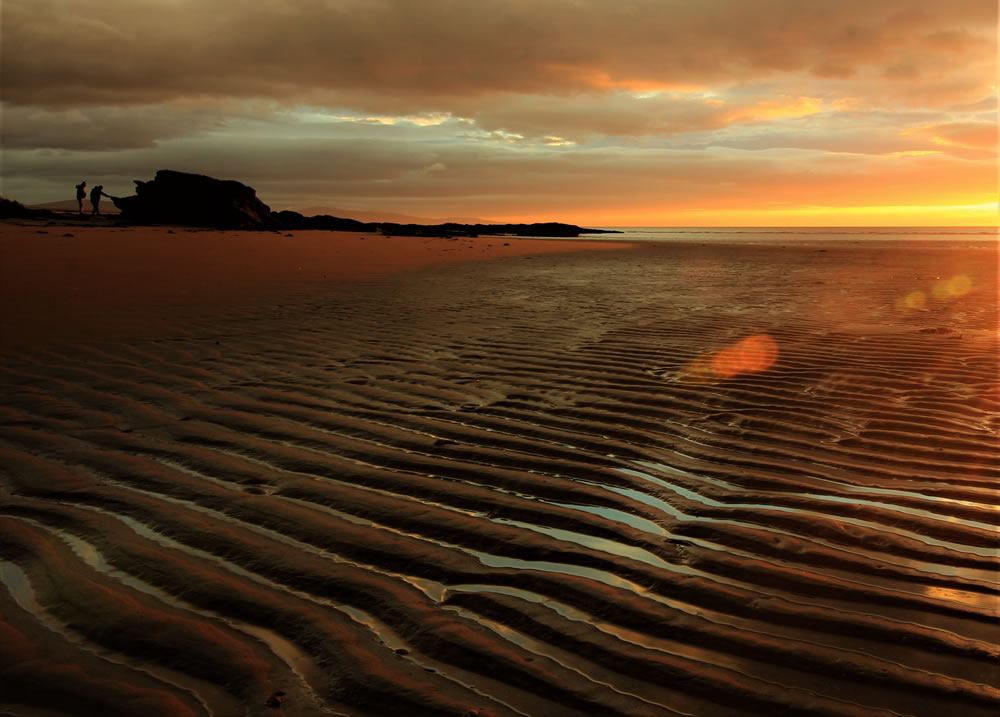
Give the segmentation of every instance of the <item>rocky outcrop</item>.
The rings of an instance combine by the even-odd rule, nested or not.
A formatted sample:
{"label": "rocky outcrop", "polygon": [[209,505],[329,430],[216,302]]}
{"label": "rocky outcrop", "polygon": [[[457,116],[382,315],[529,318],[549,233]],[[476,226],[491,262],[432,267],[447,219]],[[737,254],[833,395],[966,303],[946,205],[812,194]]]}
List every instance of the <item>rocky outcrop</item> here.
{"label": "rocky outcrop", "polygon": [[121,212],[120,220],[127,223],[148,224],[174,224],[227,229],[312,230],[372,232],[403,236],[466,236],[495,235],[549,237],[575,237],[581,234],[620,233],[559,223],[511,224],[464,224],[450,223],[435,225],[368,223],[325,215],[308,217],[293,211],[272,212],[268,206],[258,199],[253,188],[236,181],[217,179],[202,175],[160,169],[152,181],[135,180],[136,195],[111,199]]}
{"label": "rocky outcrop", "polygon": [[582,234],[594,234],[623,233],[618,231],[585,228],[567,224],[550,222],[548,223],[518,224],[468,224],[448,223],[437,225],[429,225],[382,223],[375,225],[385,234],[404,236],[509,236],[532,237],[577,237]]}
{"label": "rocky outcrop", "polygon": [[135,180],[136,195],[112,200],[121,212],[121,219],[128,222],[146,224],[174,224],[221,228],[262,229],[275,227],[270,208],[258,199],[253,188],[233,180],[221,180],[202,175],[160,169],[152,181]]}
{"label": "rocky outcrop", "polygon": [[276,223],[278,228],[284,230],[305,230],[310,229],[317,230],[340,231],[372,232],[377,231],[377,225],[328,215],[305,216],[297,212],[287,210],[272,213],[272,220]]}
{"label": "rocky outcrop", "polygon": [[0,219],[13,218],[52,218],[56,216],[53,212],[25,207],[19,202],[2,197],[0,197]]}

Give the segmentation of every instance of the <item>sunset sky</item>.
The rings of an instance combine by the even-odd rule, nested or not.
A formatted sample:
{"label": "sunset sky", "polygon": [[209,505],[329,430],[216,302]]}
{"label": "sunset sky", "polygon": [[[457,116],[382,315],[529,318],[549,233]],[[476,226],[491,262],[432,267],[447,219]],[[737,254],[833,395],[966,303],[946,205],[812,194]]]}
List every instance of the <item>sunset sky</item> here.
{"label": "sunset sky", "polygon": [[997,2],[993,0],[276,0],[4,0],[2,22],[2,195],[30,204],[70,198],[82,178],[116,196],[133,193],[132,179],[150,179],[159,168],[196,172],[249,183],[272,209],[341,208],[398,212],[426,217],[476,217],[507,221],[564,221],[595,226],[993,225],[997,218]]}

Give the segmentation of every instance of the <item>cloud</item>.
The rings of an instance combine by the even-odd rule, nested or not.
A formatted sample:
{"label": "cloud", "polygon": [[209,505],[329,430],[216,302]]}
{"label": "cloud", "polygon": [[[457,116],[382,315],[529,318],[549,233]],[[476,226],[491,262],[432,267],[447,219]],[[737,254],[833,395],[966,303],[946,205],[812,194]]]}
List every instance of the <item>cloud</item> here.
{"label": "cloud", "polygon": [[[783,148],[817,150],[832,153],[847,153],[885,155],[906,153],[910,156],[930,152],[951,154],[969,159],[991,160],[996,148],[995,113],[979,111],[965,113],[927,110],[919,111],[854,111],[848,103],[843,110],[818,113],[789,121],[745,125],[735,124],[710,132],[691,133],[679,139],[673,146],[703,149],[721,147],[758,151]],[[947,121],[962,116],[962,122]]]}
{"label": "cloud", "polygon": [[954,145],[972,148],[989,148],[996,149],[998,140],[998,130],[996,122],[953,122],[919,127],[909,130],[906,134],[917,134],[931,137],[931,140],[940,145]]}
{"label": "cloud", "polygon": [[133,107],[84,106],[79,108],[48,108],[9,106],[3,107],[3,123],[0,129],[0,139],[5,148],[50,148],[74,150],[115,150],[156,146],[159,140],[198,134],[220,128],[227,122],[238,116],[239,109],[229,106],[195,107],[187,103],[172,103],[163,105],[144,105]]}
{"label": "cloud", "polygon": [[566,97],[547,95],[523,95],[507,98],[502,102],[485,102],[481,108],[471,111],[468,117],[484,132],[501,132],[525,138],[557,137],[579,143],[596,136],[617,137],[666,137],[679,134],[717,129],[734,124],[752,124],[787,118],[801,117],[821,111],[822,100],[805,97],[778,97],[754,101],[738,100],[733,102],[697,94],[657,93],[642,95],[619,91],[609,95],[590,93]]}
{"label": "cloud", "polygon": [[613,4],[568,0],[513,0],[488,4],[455,0],[278,0],[249,6],[242,0],[110,0],[97,4],[82,0],[6,0],[4,11],[4,98],[8,103],[59,106],[79,104],[147,104],[194,96],[291,100],[337,96],[343,106],[361,106],[389,93],[400,106],[391,113],[440,108],[446,100],[503,93],[564,94],[595,91],[672,89],[731,84],[762,76],[800,73],[818,81],[875,74],[904,86],[930,81],[965,88],[969,102],[987,94],[970,66],[994,63],[996,7],[981,0],[864,2],[804,3],[799,0],[704,0],[696,3],[667,0],[617,0]]}
{"label": "cloud", "polygon": [[997,157],[998,129],[995,121],[981,122],[951,122],[913,127],[901,132],[906,138],[920,143],[922,149],[931,150],[969,159],[991,159]]}

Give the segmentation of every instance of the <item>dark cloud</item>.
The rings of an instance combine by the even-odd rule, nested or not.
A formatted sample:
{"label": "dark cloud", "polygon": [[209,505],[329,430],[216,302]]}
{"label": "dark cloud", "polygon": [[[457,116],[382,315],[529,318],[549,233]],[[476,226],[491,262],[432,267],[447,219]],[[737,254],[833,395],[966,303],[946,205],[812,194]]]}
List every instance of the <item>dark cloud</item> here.
{"label": "dark cloud", "polygon": [[4,106],[0,138],[5,148],[51,148],[75,150],[116,150],[156,146],[158,140],[192,135],[220,128],[239,114],[231,107],[194,107],[182,103],[167,105],[146,105],[131,107],[84,106],[80,108],[45,108],[16,106]]}
{"label": "dark cloud", "polygon": [[6,0],[4,9],[3,94],[9,103],[60,106],[76,104],[145,104],[191,96],[262,97],[290,101],[309,93],[335,92],[357,104],[378,94],[427,102],[497,93],[562,94],[619,87],[684,86],[735,82],[768,74],[800,72],[820,77],[851,77],[872,67],[897,67],[901,84],[922,76],[921,67],[948,67],[950,75],[961,76],[968,61],[989,59],[997,7],[981,0],[906,0],[815,2],[796,0],[618,0],[604,3],[572,0],[509,0],[492,4],[459,0],[277,0],[249,5],[243,0],[109,0],[99,3],[76,0]]}

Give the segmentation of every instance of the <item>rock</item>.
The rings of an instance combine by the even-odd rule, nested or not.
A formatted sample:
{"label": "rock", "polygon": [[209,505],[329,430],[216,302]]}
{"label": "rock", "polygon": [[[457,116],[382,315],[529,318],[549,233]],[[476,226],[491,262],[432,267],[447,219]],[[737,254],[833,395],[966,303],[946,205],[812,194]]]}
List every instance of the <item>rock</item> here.
{"label": "rock", "polygon": [[253,188],[233,180],[221,180],[201,175],[160,169],[153,180],[147,182],[135,180],[136,192],[133,196],[113,199],[114,205],[120,209],[122,220],[146,224],[177,224],[229,229],[237,228],[244,229],[272,228],[271,208],[258,199]]}
{"label": "rock", "polygon": [[286,230],[291,229],[302,229],[306,228],[306,222],[308,218],[297,212],[287,211],[272,212],[271,216],[276,226]]}
{"label": "rock", "polygon": [[455,238],[472,234],[465,233],[474,231],[462,225],[454,225],[454,229],[449,225],[434,225],[402,224],[386,222],[377,224],[376,227],[386,236],[414,236],[444,238]]}
{"label": "rock", "polygon": [[44,210],[29,209],[19,202],[1,197],[0,198],[0,218],[47,218],[55,216],[53,212]]}
{"label": "rock", "polygon": [[376,225],[384,234],[394,236],[423,236],[453,238],[498,235],[537,237],[576,237],[582,234],[599,234],[622,233],[613,230],[590,229],[577,226],[553,222],[546,223],[522,224],[476,224],[472,225],[466,224],[448,223],[437,225],[429,225],[382,223]]}
{"label": "rock", "polygon": [[285,210],[271,213],[272,220],[278,228],[285,230],[304,230],[308,229],[317,230],[369,232],[375,231],[375,225],[364,223],[356,220],[322,215],[307,217],[297,212]]}
{"label": "rock", "polygon": [[[364,232],[380,232],[389,236],[472,237],[487,235],[554,237],[574,237],[584,234],[622,233],[617,231],[590,229],[554,222],[527,224],[465,224],[449,223],[434,225],[383,223],[366,223],[351,219],[321,215],[307,217],[293,211],[274,212],[258,198],[253,188],[233,180],[221,180],[206,176],[163,169],[158,171],[152,181],[135,180],[136,192],[132,197],[112,197],[113,204],[120,210],[122,221],[140,224],[174,224],[225,229],[257,229],[274,231],[315,230]],[[24,207],[6,207],[0,202],[0,217],[3,211],[21,211]]]}

